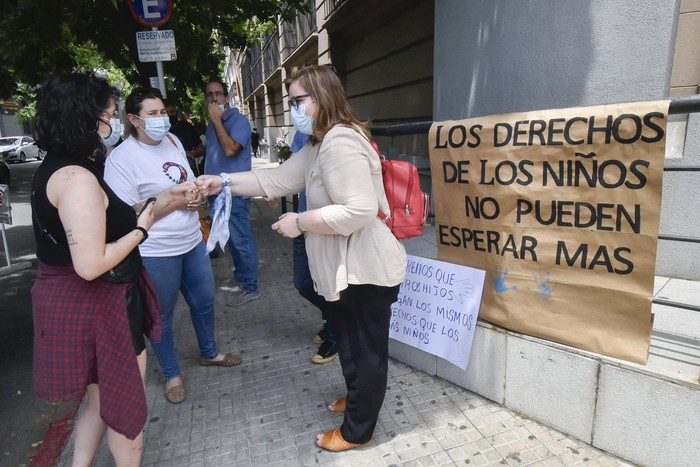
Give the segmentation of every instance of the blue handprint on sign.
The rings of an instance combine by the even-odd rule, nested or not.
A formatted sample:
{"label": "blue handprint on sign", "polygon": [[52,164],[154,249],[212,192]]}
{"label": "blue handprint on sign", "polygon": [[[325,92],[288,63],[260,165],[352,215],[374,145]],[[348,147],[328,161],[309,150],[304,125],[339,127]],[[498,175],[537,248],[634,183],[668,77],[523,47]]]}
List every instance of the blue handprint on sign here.
{"label": "blue handprint on sign", "polygon": [[496,273],[496,277],[494,279],[494,287],[497,295],[505,292],[509,290],[514,290],[518,287],[514,285],[510,287],[506,287],[506,280],[508,273],[508,269],[503,270],[499,268]]}
{"label": "blue handprint on sign", "polygon": [[536,293],[540,298],[545,299],[550,299],[553,294],[554,287],[556,287],[557,283],[550,283],[550,274],[551,273],[547,272],[544,278],[537,274],[533,274],[533,278],[537,286]]}

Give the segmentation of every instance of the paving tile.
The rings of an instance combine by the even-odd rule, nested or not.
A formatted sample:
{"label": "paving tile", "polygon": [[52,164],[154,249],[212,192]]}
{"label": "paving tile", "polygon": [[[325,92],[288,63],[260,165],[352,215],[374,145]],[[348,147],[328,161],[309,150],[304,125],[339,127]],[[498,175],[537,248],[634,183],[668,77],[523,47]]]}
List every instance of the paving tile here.
{"label": "paving tile", "polygon": [[593,447],[578,439],[566,435],[534,421],[529,421],[524,424],[526,429],[530,432],[555,456],[565,465],[569,466],[586,465],[596,465],[619,466],[633,465],[624,462],[608,454]]}
{"label": "paving tile", "polygon": [[479,431],[466,419],[457,423],[449,422],[445,425],[439,426],[435,426],[432,430],[435,437],[441,445],[443,449],[448,450],[455,447],[471,443],[483,437]]}
{"label": "paving tile", "polygon": [[347,452],[348,459],[352,466],[381,466],[400,465],[400,460],[392,445],[386,440],[378,440],[375,435],[374,442],[374,447]]}
{"label": "paving tile", "polygon": [[528,430],[523,425],[518,427],[498,433],[490,437],[490,442],[503,457],[507,460],[510,465],[527,465],[552,456],[552,453]]}
{"label": "paving tile", "polygon": [[422,467],[445,466],[453,466],[457,465],[449,456],[445,451],[438,451],[437,453],[427,456],[403,463],[404,467]]}
{"label": "paving tile", "polygon": [[522,421],[512,412],[494,403],[488,403],[481,406],[465,410],[464,413],[476,428],[485,436],[489,436],[503,432],[517,427],[522,425]]}
{"label": "paving tile", "polygon": [[442,451],[442,447],[438,441],[428,429],[422,433],[409,433],[401,434],[391,441],[391,443],[402,463],[437,453],[438,451]]}
{"label": "paving tile", "polygon": [[467,465],[476,467],[503,464],[508,464],[504,458],[489,442],[486,438],[480,438],[473,442],[447,450],[448,456],[458,465]]}
{"label": "paving tile", "polygon": [[528,467],[561,467],[566,465],[560,459],[555,456],[553,456],[540,460],[528,465]]}

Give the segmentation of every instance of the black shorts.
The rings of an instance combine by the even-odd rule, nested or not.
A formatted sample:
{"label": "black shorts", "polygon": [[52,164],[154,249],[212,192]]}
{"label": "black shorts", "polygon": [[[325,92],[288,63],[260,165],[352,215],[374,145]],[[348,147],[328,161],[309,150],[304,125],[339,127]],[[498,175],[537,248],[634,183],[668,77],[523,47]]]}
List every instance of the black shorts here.
{"label": "black shorts", "polygon": [[127,308],[127,314],[134,346],[137,355],[141,354],[146,347],[144,334],[146,326],[146,305],[141,292],[136,283],[127,288],[126,300]]}

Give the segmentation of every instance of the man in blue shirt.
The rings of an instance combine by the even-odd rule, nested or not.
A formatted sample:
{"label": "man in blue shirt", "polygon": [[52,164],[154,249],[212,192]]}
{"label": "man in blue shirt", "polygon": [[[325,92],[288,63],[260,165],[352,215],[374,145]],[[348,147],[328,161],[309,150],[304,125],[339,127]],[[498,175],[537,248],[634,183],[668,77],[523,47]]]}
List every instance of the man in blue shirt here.
{"label": "man in blue shirt", "polygon": [[[204,173],[218,175],[223,172],[229,173],[250,171],[252,166],[251,155],[251,126],[247,118],[240,113],[236,107],[230,108],[228,101],[228,90],[221,81],[212,80],[206,85],[205,93],[210,119],[206,133],[206,153]],[[239,306],[260,298],[257,280],[258,274],[258,259],[250,222],[249,207],[251,198],[233,195],[229,225],[230,237],[228,242],[234,265],[233,278],[240,285],[241,293],[228,306]]]}

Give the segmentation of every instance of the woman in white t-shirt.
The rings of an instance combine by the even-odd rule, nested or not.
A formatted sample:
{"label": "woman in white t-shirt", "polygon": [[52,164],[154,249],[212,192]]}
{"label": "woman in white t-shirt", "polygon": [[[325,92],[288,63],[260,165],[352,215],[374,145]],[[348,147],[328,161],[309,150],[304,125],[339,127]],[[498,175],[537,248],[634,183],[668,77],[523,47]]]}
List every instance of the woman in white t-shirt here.
{"label": "woman in white t-shirt", "polygon": [[190,196],[187,204],[174,209],[170,206],[155,210],[156,220],[149,233],[149,237],[140,247],[144,265],[152,279],[159,296],[163,325],[162,341],[152,346],[165,376],[165,396],[172,404],[185,401],[186,393],[175,350],[172,327],[174,306],[180,291],[190,308],[191,318],[198,341],[200,353],[199,365],[234,367],[242,362],[238,355],[220,353],[216,346],[214,310],[215,288],[211,264],[202,238],[197,210],[201,200],[193,184],[194,178],[179,140],[168,132],[170,125],[168,116],[161,98],[149,90],[137,89],[127,98],[125,106],[130,136],[109,155],[105,167],[105,180],[119,197],[128,204],[134,205],[150,197],[159,198],[174,187],[185,187]]}

